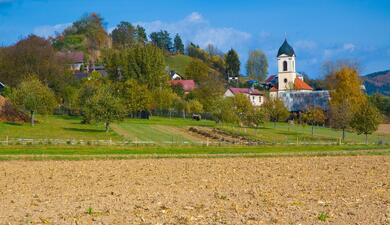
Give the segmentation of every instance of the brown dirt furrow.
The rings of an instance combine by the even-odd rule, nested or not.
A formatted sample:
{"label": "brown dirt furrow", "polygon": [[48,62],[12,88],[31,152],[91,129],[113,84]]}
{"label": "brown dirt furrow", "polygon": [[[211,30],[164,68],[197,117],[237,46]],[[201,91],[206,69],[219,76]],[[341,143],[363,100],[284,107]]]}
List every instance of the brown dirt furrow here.
{"label": "brown dirt furrow", "polygon": [[[0,224],[174,224],[390,224],[390,156],[341,156],[334,157],[235,158],[221,159],[157,159],[74,161],[8,161],[0,162]],[[326,221],[322,222],[319,218],[320,213]]]}

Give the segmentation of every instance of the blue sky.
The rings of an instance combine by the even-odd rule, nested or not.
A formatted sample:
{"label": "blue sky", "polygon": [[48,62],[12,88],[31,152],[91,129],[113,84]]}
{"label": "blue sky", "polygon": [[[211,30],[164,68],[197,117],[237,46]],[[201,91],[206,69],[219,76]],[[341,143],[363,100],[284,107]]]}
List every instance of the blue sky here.
{"label": "blue sky", "polygon": [[266,53],[269,59],[269,69],[271,74],[277,71],[275,56],[278,48],[282,43],[286,33],[288,40],[295,50],[297,55],[297,70],[308,73],[312,77],[318,77],[322,75],[321,65],[324,61],[342,59],[357,60],[361,66],[363,74],[381,70],[390,69],[390,0],[283,0],[275,1],[248,0],[244,1],[214,0],[164,0],[158,1],[102,0],[0,0],[0,44],[4,46],[11,44],[31,33],[45,36],[52,35],[56,31],[60,31],[87,12],[98,12],[104,17],[107,24],[107,31],[111,29],[122,20],[143,25],[148,32],[165,29],[173,33],[180,33],[186,42],[192,41],[202,46],[212,43],[225,52],[232,47],[238,51],[243,66],[250,49],[261,49]]}

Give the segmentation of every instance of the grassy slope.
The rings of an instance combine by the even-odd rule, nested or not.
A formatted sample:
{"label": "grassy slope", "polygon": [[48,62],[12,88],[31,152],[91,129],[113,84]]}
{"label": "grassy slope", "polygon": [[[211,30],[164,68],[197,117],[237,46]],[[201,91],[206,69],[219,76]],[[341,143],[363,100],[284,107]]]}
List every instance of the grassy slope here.
{"label": "grassy slope", "polygon": [[178,73],[183,76],[185,76],[185,70],[187,66],[190,62],[191,61],[191,57],[184,55],[175,55],[173,56],[167,56],[165,59],[167,65],[171,70],[175,70]]}

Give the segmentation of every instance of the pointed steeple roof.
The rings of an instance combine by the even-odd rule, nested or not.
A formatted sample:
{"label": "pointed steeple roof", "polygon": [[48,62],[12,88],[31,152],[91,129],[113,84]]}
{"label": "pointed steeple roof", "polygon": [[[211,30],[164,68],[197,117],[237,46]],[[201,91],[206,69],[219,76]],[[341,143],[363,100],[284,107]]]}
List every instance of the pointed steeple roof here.
{"label": "pointed steeple roof", "polygon": [[288,44],[287,40],[286,38],[282,45],[279,49],[278,52],[277,57],[279,57],[279,56],[284,54],[291,57],[291,56],[295,56],[295,53],[293,48]]}

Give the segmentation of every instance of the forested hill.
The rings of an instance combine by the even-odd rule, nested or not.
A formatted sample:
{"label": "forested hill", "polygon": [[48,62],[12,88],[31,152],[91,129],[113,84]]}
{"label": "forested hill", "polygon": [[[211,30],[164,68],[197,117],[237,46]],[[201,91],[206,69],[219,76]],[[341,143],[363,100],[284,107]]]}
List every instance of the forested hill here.
{"label": "forested hill", "polygon": [[362,77],[364,81],[364,84],[366,88],[368,94],[371,95],[377,93],[379,93],[385,95],[390,96],[390,70],[385,70],[387,71],[383,71],[372,73]]}

